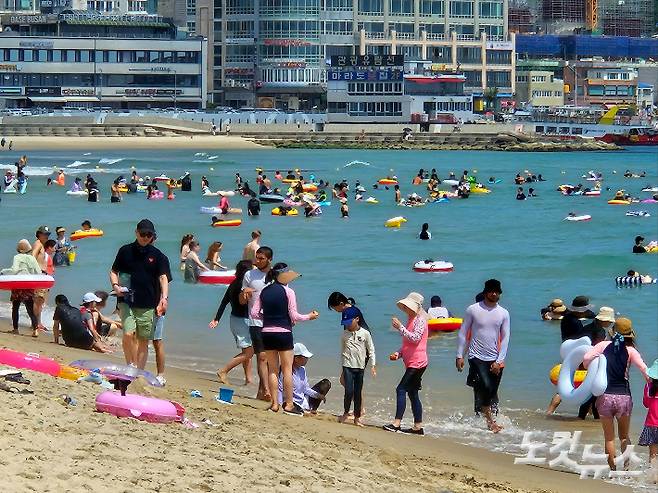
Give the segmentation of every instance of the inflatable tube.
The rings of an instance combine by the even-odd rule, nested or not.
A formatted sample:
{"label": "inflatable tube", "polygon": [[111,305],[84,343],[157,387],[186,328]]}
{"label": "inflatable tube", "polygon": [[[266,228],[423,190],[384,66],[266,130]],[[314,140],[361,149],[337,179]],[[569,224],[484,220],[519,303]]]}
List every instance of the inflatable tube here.
{"label": "inflatable tube", "polygon": [[88,196],[88,192],[86,190],[74,191],[69,190],[69,191],[66,192],[66,195],[78,197],[84,197]]}
{"label": "inflatable tube", "polygon": [[581,215],[577,216],[568,216],[564,218],[564,220],[569,221],[579,222],[584,221],[589,221],[592,219],[591,215]]}
{"label": "inflatable tube", "polygon": [[[577,388],[581,385],[585,378],[587,374],[587,370],[577,370],[575,373],[573,383],[575,388]],[[556,364],[551,370],[549,374],[549,379],[553,385],[557,385],[559,373],[561,368],[561,364]]]}
{"label": "inflatable tube", "polygon": [[218,284],[227,285],[231,283],[235,278],[235,270],[219,271],[204,271],[199,274],[198,282],[201,284]]}
{"label": "inflatable tube", "polygon": [[55,281],[53,277],[49,275],[37,274],[21,274],[19,275],[0,275],[0,290],[17,290],[21,289],[25,290],[40,289],[49,289],[54,285]]}
{"label": "inflatable tube", "polygon": [[484,187],[473,187],[470,189],[470,193],[481,194],[487,194],[492,192],[488,189]]}
{"label": "inflatable tube", "polygon": [[284,197],[280,195],[274,194],[260,194],[259,197],[260,201],[266,203],[280,203],[284,201]]}
{"label": "inflatable tube", "polygon": [[207,214],[221,214],[221,209],[218,207],[202,207],[204,206],[200,207],[200,213]]}
{"label": "inflatable tube", "polygon": [[299,180],[295,178],[293,179],[287,178],[285,178],[280,181],[283,183],[290,184],[298,182]]}
{"label": "inflatable tube", "polygon": [[91,229],[87,231],[81,230],[76,230],[70,237],[71,241],[74,241],[85,238],[98,237],[102,237],[104,234],[102,230],[96,229]]}
{"label": "inflatable tube", "polygon": [[587,336],[576,340],[568,340],[562,343],[560,350],[560,354],[563,360],[558,377],[558,392],[565,402],[576,404],[581,404],[585,402],[592,396],[598,396],[604,393],[607,386],[607,376],[606,372],[607,362],[604,355],[599,356],[590,363],[587,374],[577,389],[574,385],[575,372],[583,361],[584,355],[592,348],[591,341]]}
{"label": "inflatable tube", "polygon": [[41,357],[37,354],[31,353],[28,354],[7,349],[0,349],[0,364],[8,365],[15,368],[35,371],[57,377],[60,374],[61,364],[49,358]]}
{"label": "inflatable tube", "polygon": [[619,276],[615,278],[616,286],[640,286],[644,284],[656,284],[658,281],[658,279],[652,279],[648,276]]}
{"label": "inflatable tube", "polygon": [[439,261],[425,260],[416,262],[413,266],[413,270],[416,272],[449,272],[453,270],[453,264],[449,262],[443,261]]}
{"label": "inflatable tube", "polygon": [[233,219],[231,220],[221,220],[213,223],[212,226],[215,227],[235,227],[240,226],[242,221],[239,219]]}
{"label": "inflatable tube", "polygon": [[185,410],[181,405],[170,401],[140,395],[132,394],[121,395],[121,393],[114,391],[104,391],[96,397],[96,409],[100,412],[112,414],[118,417],[131,417],[143,421],[154,423],[169,423],[182,421]]}
{"label": "inflatable tube", "polygon": [[149,197],[146,197],[150,200],[160,200],[164,198],[164,193],[163,191],[155,190],[157,191],[153,191]]}
{"label": "inflatable tube", "polygon": [[445,203],[450,202],[450,199],[448,198],[442,198],[444,197],[437,199],[431,202],[434,203]]}
{"label": "inflatable tube", "polygon": [[643,199],[645,200],[641,200],[640,203],[658,203],[658,201],[654,199]]}
{"label": "inflatable tube", "polygon": [[317,202],[317,205],[321,207],[326,207],[331,206],[332,202],[330,201],[320,201],[322,202]]}
{"label": "inflatable tube", "polygon": [[380,179],[378,180],[378,184],[385,185],[397,185],[399,180],[395,179],[383,178],[385,179]]}
{"label": "inflatable tube", "polygon": [[379,202],[376,198],[372,197],[370,197],[365,200],[365,203],[374,204],[378,204]]}
{"label": "inflatable tube", "polygon": [[592,197],[596,196],[600,196],[601,194],[600,190],[595,190],[591,191],[587,191],[582,194],[585,196],[592,196]]}
{"label": "inflatable tube", "polygon": [[109,379],[119,379],[127,381],[132,381],[138,378],[142,378],[148,383],[153,386],[162,387],[162,385],[153,374],[147,371],[128,365],[101,360],[77,360],[70,363],[69,366],[78,369],[82,369],[90,371],[96,371]]}
{"label": "inflatable tube", "polygon": [[89,370],[71,367],[72,366],[62,365],[59,372],[57,376],[60,378],[68,379],[69,380],[76,381],[80,378],[82,378],[90,374]]}
{"label": "inflatable tube", "polygon": [[449,332],[453,332],[460,329],[463,320],[460,318],[443,318],[439,319],[430,319],[428,322],[428,331]]}
{"label": "inflatable tube", "polygon": [[118,191],[124,193],[128,193],[129,191],[128,186],[124,185],[118,187]]}
{"label": "inflatable tube", "polygon": [[305,192],[315,192],[318,190],[318,186],[315,184],[312,183],[302,184],[303,190]]}
{"label": "inflatable tube", "polygon": [[161,175],[152,179],[154,180],[152,181],[161,182],[166,182],[170,180],[170,178],[165,175]]}
{"label": "inflatable tube", "polygon": [[284,213],[283,214],[282,210],[278,207],[273,209],[272,208],[271,215],[276,216],[297,216],[298,214],[298,210],[294,208],[293,208]]}
{"label": "inflatable tube", "polygon": [[446,184],[452,186],[457,186],[459,185],[459,181],[454,179],[447,179],[441,181],[441,184]]}
{"label": "inflatable tube", "polygon": [[607,203],[611,205],[629,205],[632,203],[631,202],[627,200],[612,199],[607,201]]}
{"label": "inflatable tube", "polygon": [[389,219],[385,222],[385,227],[390,228],[400,228],[403,223],[408,222],[405,218],[401,216],[397,216]]}
{"label": "inflatable tube", "polygon": [[284,205],[290,207],[300,206],[303,205],[301,201],[295,201],[289,198],[285,198],[283,202]]}
{"label": "inflatable tube", "polygon": [[648,192],[653,193],[658,192],[658,187],[646,187],[641,190],[643,192]]}
{"label": "inflatable tube", "polygon": [[233,191],[227,191],[219,190],[215,192],[207,191],[202,194],[205,197],[209,197],[222,196],[231,197],[235,196],[235,192]]}
{"label": "inflatable tube", "polygon": [[495,179],[494,181],[488,180],[487,179],[487,184],[498,184],[502,182],[502,179]]}
{"label": "inflatable tube", "polygon": [[650,213],[646,211],[628,211],[624,214],[627,216],[636,217],[650,217]]}

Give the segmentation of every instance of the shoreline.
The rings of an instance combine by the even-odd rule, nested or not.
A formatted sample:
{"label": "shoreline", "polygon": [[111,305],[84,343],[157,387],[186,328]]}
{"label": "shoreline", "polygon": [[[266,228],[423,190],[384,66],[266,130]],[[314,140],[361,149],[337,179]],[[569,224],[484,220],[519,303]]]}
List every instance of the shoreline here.
{"label": "shoreline", "polygon": [[[104,492],[104,485],[138,491],[181,491],[189,488],[204,491],[225,491],[238,488],[256,491],[287,491],[292,488],[308,491],[357,491],[380,491],[393,488],[409,491],[552,492],[587,493],[631,490],[617,485],[591,480],[580,480],[577,475],[535,466],[514,465],[514,456],[463,445],[445,438],[416,437],[388,433],[372,425],[361,428],[337,423],[333,415],[321,413],[314,417],[297,418],[265,412],[267,404],[242,395],[244,387],[236,387],[235,406],[221,405],[214,400],[219,384],[211,375],[169,367],[166,372],[168,383],[166,389],[144,388],[143,393],[178,401],[187,409],[187,418],[202,425],[197,429],[189,429],[180,424],[156,425],[94,412],[94,396],[101,391],[97,386],[54,378],[28,371],[23,373],[32,383],[33,396],[0,392],[0,403],[7,412],[2,425],[7,447],[13,453],[7,454],[0,470],[13,479],[14,492],[41,489],[46,483],[56,491],[77,491],[90,487]],[[37,352],[64,362],[80,359],[104,359],[103,355],[52,344],[47,333],[37,340],[30,337],[7,334],[10,325],[4,320],[0,322],[0,346],[27,352]],[[74,407],[65,407],[56,400],[61,393],[74,396],[79,404]],[[44,467],[37,459],[58,456],[57,469]],[[200,389],[204,398],[192,399],[188,395],[191,389]],[[210,427],[200,423],[207,417],[218,426]],[[77,473],[82,461],[85,473]]]}
{"label": "shoreline", "polygon": [[250,139],[237,136],[213,135],[195,135],[189,136],[177,135],[169,136],[137,137],[71,137],[29,136],[6,137],[7,142],[13,141],[12,151],[8,151],[6,146],[2,151],[27,153],[37,150],[113,150],[117,149],[134,150],[155,150],[178,149],[211,150],[245,150],[266,149],[267,146],[254,142]]}

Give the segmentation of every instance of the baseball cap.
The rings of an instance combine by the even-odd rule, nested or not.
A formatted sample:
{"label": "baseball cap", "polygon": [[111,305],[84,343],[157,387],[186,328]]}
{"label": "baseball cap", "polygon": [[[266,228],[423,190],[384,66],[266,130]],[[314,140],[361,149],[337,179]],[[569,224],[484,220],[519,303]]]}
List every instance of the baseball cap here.
{"label": "baseball cap", "polygon": [[314,355],[307,348],[304,344],[300,343],[295,343],[293,349],[294,356],[302,356],[308,358],[310,358]]}
{"label": "baseball cap", "polygon": [[155,228],[152,222],[148,219],[141,219],[137,224],[136,229],[141,232],[143,233],[147,233],[149,232],[154,234],[156,233]]}
{"label": "baseball cap", "polygon": [[351,325],[354,319],[360,316],[360,313],[358,309],[354,307],[347,307],[342,313],[341,325],[346,326]]}
{"label": "baseball cap", "polygon": [[40,225],[36,231],[37,234],[45,234],[50,235],[51,233],[50,229],[45,225]]}
{"label": "baseball cap", "polygon": [[83,299],[82,301],[83,303],[96,302],[101,302],[102,300],[92,292],[87,292],[87,293],[83,295]]}

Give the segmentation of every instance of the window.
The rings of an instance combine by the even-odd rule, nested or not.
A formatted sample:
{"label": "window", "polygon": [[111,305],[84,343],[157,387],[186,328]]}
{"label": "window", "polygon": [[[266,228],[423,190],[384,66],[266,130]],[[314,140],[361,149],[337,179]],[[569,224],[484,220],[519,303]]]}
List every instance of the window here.
{"label": "window", "polygon": [[455,0],[451,0],[449,8],[449,15],[452,17],[473,17],[473,2],[469,1]]}
{"label": "window", "polygon": [[598,85],[592,85],[588,86],[588,94],[591,96],[603,96],[604,92],[604,86]]}
{"label": "window", "polygon": [[481,48],[477,47],[457,47],[457,59],[459,63],[464,64],[481,64]]}
{"label": "window", "polygon": [[507,71],[487,71],[487,87],[502,87],[506,88],[511,86],[511,73]]}
{"label": "window", "polygon": [[389,0],[389,15],[400,15],[409,16],[413,15],[414,11],[414,4],[413,0]]}
{"label": "window", "polygon": [[482,18],[502,18],[503,14],[503,2],[484,1],[479,2],[479,16]]}
{"label": "window", "polygon": [[431,16],[435,15],[442,16],[444,15],[444,0],[420,0],[420,16]]}
{"label": "window", "polygon": [[384,10],[384,0],[358,0],[358,13],[367,15],[378,14],[383,14]]}
{"label": "window", "polygon": [[326,2],[325,6],[326,10],[335,11],[352,11],[352,0],[325,0]]}
{"label": "window", "polygon": [[[486,59],[488,64],[511,65],[511,51],[488,50],[486,54]],[[543,81],[547,80],[545,76],[542,76]]]}

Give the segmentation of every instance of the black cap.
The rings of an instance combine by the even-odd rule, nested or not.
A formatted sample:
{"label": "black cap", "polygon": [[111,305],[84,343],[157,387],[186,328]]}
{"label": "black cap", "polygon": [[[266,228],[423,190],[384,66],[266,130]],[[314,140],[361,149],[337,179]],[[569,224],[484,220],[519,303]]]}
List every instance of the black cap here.
{"label": "black cap", "polygon": [[637,243],[641,241],[644,241],[645,238],[641,236],[636,236],[635,238],[635,242]]}
{"label": "black cap", "polygon": [[136,229],[141,232],[145,233],[149,232],[154,234],[156,233],[155,228],[152,222],[148,219],[142,219],[142,220],[138,222]]}
{"label": "black cap", "polygon": [[500,294],[502,293],[502,289],[501,284],[498,280],[494,279],[490,279],[485,282],[483,290],[483,293],[492,292],[496,292]]}

